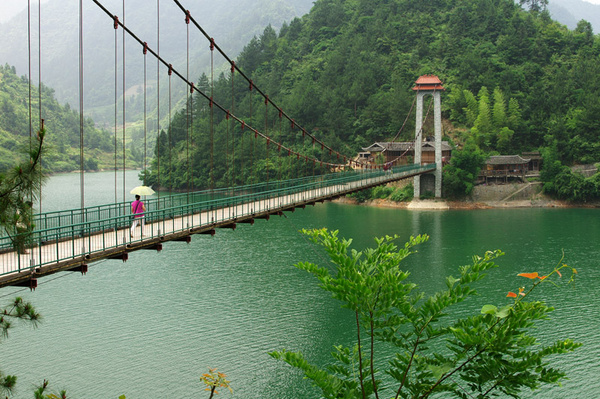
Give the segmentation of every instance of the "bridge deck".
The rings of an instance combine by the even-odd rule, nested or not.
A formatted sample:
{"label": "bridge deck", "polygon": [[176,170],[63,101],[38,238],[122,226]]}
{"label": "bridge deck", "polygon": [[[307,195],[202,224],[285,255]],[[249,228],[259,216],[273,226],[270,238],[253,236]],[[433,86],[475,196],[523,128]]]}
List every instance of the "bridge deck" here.
{"label": "bridge deck", "polygon": [[[36,278],[59,271],[74,270],[85,271],[88,263],[102,259],[112,258],[126,260],[129,252],[141,249],[161,249],[163,242],[187,239],[191,234],[214,233],[214,228],[225,227],[235,228],[236,223],[252,222],[256,218],[267,218],[271,215],[324,200],[338,197],[356,191],[432,171],[436,165],[417,166],[399,167],[390,173],[372,171],[367,173],[347,175],[340,178],[330,179],[317,178],[310,182],[290,188],[265,190],[258,193],[241,193],[234,197],[213,199],[147,211],[143,238],[138,225],[134,236],[130,237],[130,215],[124,215],[65,225],[64,221],[57,226],[35,232],[34,245],[28,249],[28,253],[19,255],[5,244],[4,251],[0,255],[0,287],[8,285],[23,285],[35,288],[37,282]],[[78,219],[71,216],[71,221]]]}

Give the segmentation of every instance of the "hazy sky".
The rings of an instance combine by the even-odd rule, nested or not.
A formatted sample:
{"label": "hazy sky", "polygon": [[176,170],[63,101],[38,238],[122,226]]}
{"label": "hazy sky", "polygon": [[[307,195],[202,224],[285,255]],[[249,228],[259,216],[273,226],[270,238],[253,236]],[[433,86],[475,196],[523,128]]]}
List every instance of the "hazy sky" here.
{"label": "hazy sky", "polygon": [[[5,22],[22,10],[27,8],[28,0],[0,0],[0,23]],[[600,5],[600,0],[583,0],[591,3]],[[38,1],[36,0],[31,0],[31,6],[36,8]],[[50,0],[41,0],[42,4]]]}
{"label": "hazy sky", "polygon": [[[27,8],[28,4],[28,0],[0,0],[0,23],[5,22],[21,11]],[[31,0],[31,7],[33,8],[38,6],[38,0]],[[50,0],[41,0],[42,4]]]}

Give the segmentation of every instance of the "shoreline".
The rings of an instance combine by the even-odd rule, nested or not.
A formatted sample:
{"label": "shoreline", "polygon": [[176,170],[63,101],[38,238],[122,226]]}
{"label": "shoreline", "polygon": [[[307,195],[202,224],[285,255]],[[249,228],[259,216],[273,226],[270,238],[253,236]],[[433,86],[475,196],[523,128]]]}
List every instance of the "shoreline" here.
{"label": "shoreline", "polygon": [[[496,209],[537,208],[580,208],[585,209],[596,208],[600,208],[600,202],[579,204],[568,203],[568,202],[544,198],[545,199],[527,200],[497,201],[474,201],[470,200],[460,201],[444,201],[449,210],[467,210]],[[385,208],[408,209],[411,202],[396,202],[384,199],[380,199],[368,200],[360,204],[356,200],[345,197],[333,201],[336,203],[361,206],[367,206]]]}
{"label": "shoreline", "polygon": [[395,202],[388,199],[373,199],[360,203],[353,199],[346,196],[335,201],[341,203],[386,208],[421,210],[462,210],[534,208],[576,208],[587,209],[600,208],[600,200],[583,203],[575,203],[554,199],[542,193],[542,182],[534,182],[476,185],[469,197],[458,201],[453,200],[435,199],[404,202]]}

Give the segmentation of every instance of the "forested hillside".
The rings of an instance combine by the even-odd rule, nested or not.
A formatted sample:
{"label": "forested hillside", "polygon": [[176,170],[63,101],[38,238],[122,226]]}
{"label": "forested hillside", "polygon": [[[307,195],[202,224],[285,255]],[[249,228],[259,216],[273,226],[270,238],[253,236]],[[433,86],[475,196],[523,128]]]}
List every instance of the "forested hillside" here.
{"label": "forested hillside", "polygon": [[[269,23],[279,28],[283,22],[308,11],[313,0],[194,0],[182,2],[202,26],[230,54],[237,54],[254,35],[260,33]],[[43,4],[41,9],[42,55],[42,77],[45,84],[54,88],[59,101],[73,104],[78,101],[78,43],[79,3],[75,1],[49,0]],[[115,52],[115,34],[112,20],[93,1],[84,1],[83,5],[84,21],[84,53],[86,66],[84,87],[85,113],[98,124],[111,126],[114,118]],[[152,49],[157,50],[157,3],[160,7],[160,51],[162,56],[177,69],[184,71],[186,67],[186,29],[183,12],[172,1],[126,0],[101,0],[101,4],[125,22],[128,28],[149,44]],[[23,12],[0,26],[0,35],[3,39],[0,48],[0,62],[15,66],[19,75],[26,74],[28,69],[27,12]],[[141,121],[143,115],[143,100],[139,88],[143,83],[143,62],[142,51],[134,40],[127,37],[125,44],[127,50],[126,59],[127,122]],[[190,34],[190,72],[192,76],[198,76],[209,67],[209,47],[200,33],[191,25]],[[32,6],[31,18],[32,52],[33,56],[32,75],[37,77],[38,31],[38,8],[36,4]],[[156,62],[148,62],[148,110],[154,110],[156,105]],[[122,64],[122,30],[118,31],[118,67],[121,74]],[[122,92],[122,80],[119,74],[118,85],[119,102]],[[166,87],[167,79],[165,71],[162,84]],[[183,90],[180,86],[176,86],[179,95]]]}
{"label": "forested hillside", "polygon": [[[400,128],[415,98],[411,88],[419,75],[438,74],[446,88],[442,101],[444,119],[452,123],[445,125],[445,137],[459,145],[471,138],[486,153],[515,153],[547,147],[555,149],[557,160],[565,164],[600,161],[600,80],[600,38],[594,35],[590,24],[582,21],[573,32],[551,20],[547,11],[525,10],[511,0],[317,0],[310,13],[283,26],[278,34],[270,27],[247,45],[238,58],[238,65],[277,103],[301,124],[333,147],[352,157],[362,146],[392,138]],[[267,124],[261,99],[237,78],[235,85],[235,113],[276,138],[292,139],[289,144],[319,157],[319,149],[300,140],[284,126],[281,130],[273,111]],[[255,177],[265,165],[259,163],[252,169],[248,161],[242,168],[239,153],[254,158],[267,155],[263,144],[258,151],[241,142],[239,129],[232,136],[223,115],[216,113],[213,133],[219,150],[211,156],[213,165],[230,165]],[[193,148],[195,186],[206,186],[209,169],[209,114],[206,100],[197,98],[194,105]],[[161,153],[163,167],[178,168],[172,158],[184,159],[184,132],[178,135],[175,127],[164,135]],[[230,74],[224,74],[215,83],[215,99],[226,104],[231,102]],[[227,185],[232,179],[224,166],[212,172],[215,185]],[[401,138],[409,141],[414,134],[414,116],[410,116]],[[184,111],[173,120],[173,126],[184,126],[186,115]],[[233,151],[237,154],[235,163],[223,162]],[[270,163],[283,162],[271,152]],[[186,181],[174,182],[173,186],[186,186]],[[206,79],[203,86],[208,89],[210,82]]]}
{"label": "forested hillside", "polygon": [[[0,67],[0,172],[14,165],[17,157],[28,149],[30,131],[29,122],[29,87],[27,77],[18,77],[14,67],[6,65]],[[80,118],[79,113],[68,105],[61,106],[54,97],[54,90],[42,85],[42,114],[45,121],[46,132],[45,141],[47,148],[43,163],[45,170],[52,172],[70,171],[79,169],[80,165],[79,155],[80,139]],[[84,166],[86,170],[95,170],[105,167],[109,167],[113,159],[114,146],[108,133],[95,128],[93,121],[86,119],[84,123],[85,136],[84,140],[85,160]],[[39,128],[39,93],[38,88],[32,85],[31,92],[32,135],[36,134]]]}

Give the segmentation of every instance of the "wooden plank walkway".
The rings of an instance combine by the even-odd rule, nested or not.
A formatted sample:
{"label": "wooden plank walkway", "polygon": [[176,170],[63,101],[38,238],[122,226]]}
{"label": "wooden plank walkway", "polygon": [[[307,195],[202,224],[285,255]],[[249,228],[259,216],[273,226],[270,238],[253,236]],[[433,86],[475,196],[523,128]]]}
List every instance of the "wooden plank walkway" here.
{"label": "wooden plank walkway", "polygon": [[[166,218],[146,213],[146,217],[151,220],[145,224],[142,238],[139,225],[131,238],[129,227],[102,230],[87,234],[74,234],[71,239],[57,240],[29,248],[28,253],[19,255],[15,252],[0,253],[0,287],[10,285],[20,285],[32,288],[37,287],[37,278],[60,271],[77,271],[86,272],[88,263],[104,259],[127,259],[130,252],[141,249],[150,249],[161,250],[163,242],[184,240],[189,242],[191,234],[214,234],[216,228],[235,228],[237,223],[253,223],[254,219],[264,218],[311,204],[338,197],[367,188],[429,172],[430,170],[416,170],[385,174],[377,177],[284,195],[244,202],[240,197],[240,203],[197,212],[184,212],[180,215]],[[236,202],[230,198],[222,201]],[[95,231],[91,225],[89,231]]]}

